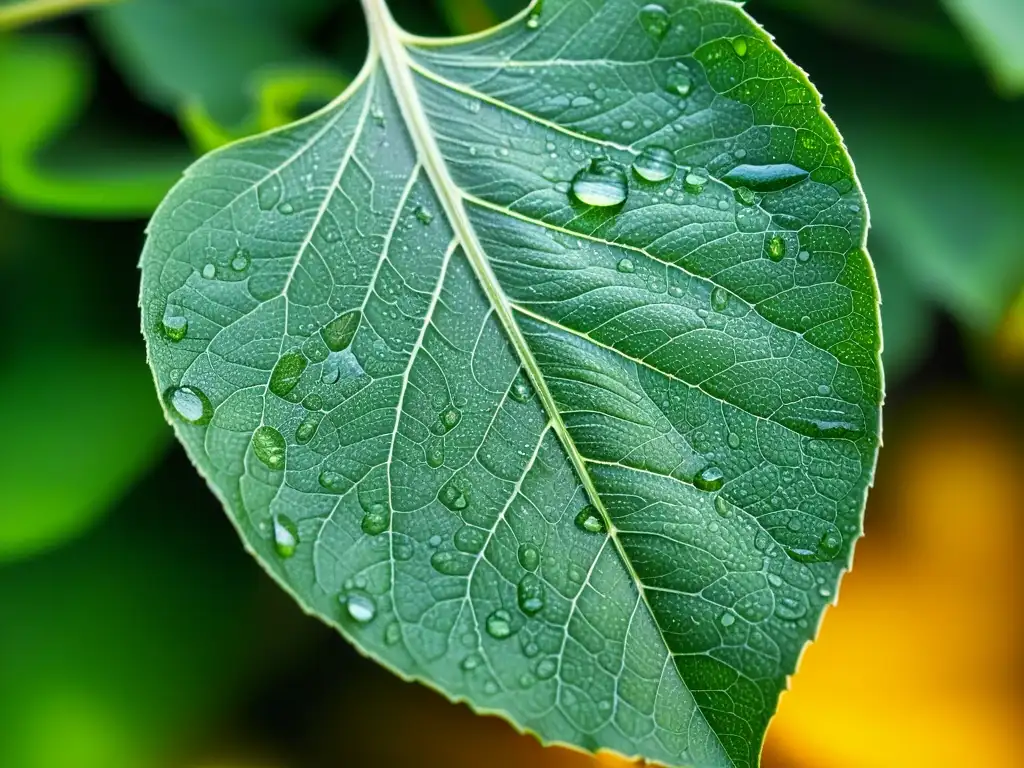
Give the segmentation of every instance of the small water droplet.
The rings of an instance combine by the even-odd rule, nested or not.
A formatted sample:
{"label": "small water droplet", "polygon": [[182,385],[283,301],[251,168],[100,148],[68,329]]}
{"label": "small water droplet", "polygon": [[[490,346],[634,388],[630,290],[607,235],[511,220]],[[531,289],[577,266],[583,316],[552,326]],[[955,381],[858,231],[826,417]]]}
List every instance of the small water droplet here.
{"label": "small water droplet", "polygon": [[421,205],[416,207],[414,214],[419,222],[425,225],[430,225],[434,218],[434,214],[423,206]]}
{"label": "small water droplet", "polygon": [[393,646],[399,643],[401,639],[401,625],[397,622],[393,622],[386,627],[384,637],[385,644],[389,646]]}
{"label": "small water droplet", "polygon": [[684,291],[681,287],[677,286],[671,286],[668,290],[669,295],[675,298],[680,298],[684,295]]}
{"label": "small water droplet", "polygon": [[291,558],[295,553],[299,540],[297,527],[291,519],[282,515],[275,515],[273,519],[273,533],[275,552],[282,558]]}
{"label": "small water droplet", "polygon": [[160,332],[171,342],[176,343],[181,341],[186,338],[188,332],[189,324],[187,318],[179,315],[165,314],[160,324]]}
{"label": "small water droplet", "polygon": [[807,608],[805,602],[795,596],[789,595],[784,595],[776,597],[775,615],[779,618],[785,621],[795,621],[803,617],[806,613]]}
{"label": "small water droplet", "polygon": [[717,513],[722,517],[727,517],[731,515],[731,510],[729,504],[721,495],[715,497],[714,506]]}
{"label": "small water droplet", "polygon": [[321,337],[331,352],[342,352],[350,346],[360,325],[363,313],[357,309],[340,315],[321,329],[320,333]]}
{"label": "small water droplet", "polygon": [[449,432],[457,427],[461,421],[462,415],[458,408],[450,407],[439,413],[438,422],[441,429],[441,433],[444,434]]}
{"label": "small water droplet", "polygon": [[671,151],[662,147],[646,147],[636,159],[633,164],[633,170],[640,177],[650,182],[661,182],[673,177],[677,167],[674,161],[674,157]]}
{"label": "small water droplet", "polygon": [[687,174],[684,180],[684,187],[689,193],[698,195],[702,193],[704,188],[708,181],[707,177],[692,172]]}
{"label": "small water droplet", "polygon": [[605,525],[598,511],[593,506],[589,505],[581,510],[575,517],[575,524],[581,530],[590,533],[600,533],[605,531]]}
{"label": "small water droplet", "polygon": [[617,263],[617,268],[620,273],[631,274],[635,272],[635,265],[633,261],[627,258],[623,258]]}
{"label": "small water droplet", "polygon": [[301,445],[305,445],[311,442],[316,435],[323,418],[323,414],[315,412],[307,415],[296,429],[296,442]]}
{"label": "small water droplet", "polygon": [[735,622],[736,618],[734,614],[730,612],[722,613],[720,620],[721,625],[726,628],[732,626]]}
{"label": "small water droplet", "polygon": [[762,165],[742,164],[735,167],[722,176],[722,181],[735,188],[747,188],[755,192],[774,192],[784,190],[801,182],[809,177],[808,171],[791,164],[770,164]]}
{"label": "small water droplet", "polygon": [[470,672],[478,668],[482,662],[481,658],[476,654],[469,654],[460,662],[460,666],[463,671]]}
{"label": "small water droplet", "polygon": [[492,613],[486,620],[485,625],[487,633],[492,637],[499,640],[508,638],[512,633],[511,616],[507,611],[500,609]]}
{"label": "small water droplet", "polygon": [[533,397],[534,391],[527,377],[524,372],[520,371],[510,387],[509,394],[512,399],[520,403],[525,403],[530,401]]}
{"label": "small water droplet", "polygon": [[385,532],[390,527],[390,521],[387,508],[382,504],[374,504],[366,512],[361,522],[361,529],[366,535],[373,536],[377,536]]}
{"label": "small water droplet", "polygon": [[811,255],[808,251],[804,250],[798,254],[798,259],[801,263],[805,263],[809,261],[811,257]]}
{"label": "small water droplet", "polygon": [[332,493],[341,494],[347,491],[350,486],[348,479],[340,473],[329,470],[323,470],[318,477],[319,484],[326,490]]}
{"label": "small water droplet", "polygon": [[518,560],[521,566],[528,571],[535,571],[539,567],[540,561],[540,556],[539,552],[533,545],[523,543],[518,549],[517,554]]}
{"label": "small water droplet", "polygon": [[207,396],[197,387],[186,386],[170,389],[165,395],[165,401],[173,413],[179,420],[192,425],[204,425],[209,423],[213,416],[213,407]]}
{"label": "small water droplet", "polygon": [[729,294],[727,290],[719,286],[719,287],[714,288],[711,294],[711,308],[718,312],[722,312],[728,307],[729,299]]}
{"label": "small water droplet", "polygon": [[365,625],[373,621],[377,614],[377,606],[375,600],[367,593],[360,591],[352,591],[341,597],[340,599],[347,612],[348,616],[357,623]]}
{"label": "small water droplet", "polygon": [[213,263],[209,263],[204,266],[202,271],[202,275],[204,279],[208,280],[212,280],[217,276],[216,267]]}
{"label": "small water droplet", "polygon": [[235,252],[230,265],[235,272],[243,272],[251,265],[251,256],[248,250],[240,248]]}
{"label": "small water droplet", "polygon": [[723,486],[725,482],[725,476],[721,469],[716,466],[709,466],[700,472],[693,480],[694,486],[700,490],[710,492],[720,490]]}
{"label": "small water droplet", "polygon": [[257,458],[272,471],[279,471],[285,468],[286,461],[286,441],[278,430],[269,426],[261,426],[255,431],[252,439],[253,451]]}
{"label": "small water droplet", "polygon": [[758,201],[757,194],[752,190],[746,187],[738,187],[734,192],[734,196],[737,202],[748,207],[755,205]]}
{"label": "small water droplet", "polygon": [[458,512],[465,509],[468,505],[469,501],[468,494],[456,484],[454,480],[451,480],[443,486],[439,493],[439,497],[442,503],[450,510],[454,512]]}
{"label": "small water droplet", "polygon": [[487,535],[485,531],[474,526],[462,526],[455,534],[453,538],[456,549],[466,554],[475,555],[479,554],[483,549],[487,541]]}
{"label": "small water droplet", "polygon": [[779,235],[775,235],[768,241],[767,252],[770,259],[775,262],[779,262],[785,257],[787,249],[785,239]]}
{"label": "small water droplet", "polygon": [[739,434],[734,432],[730,432],[727,441],[728,446],[733,449],[737,449],[741,447],[742,442],[742,438]]}
{"label": "small water droplet", "polygon": [[622,204],[628,196],[628,182],[625,174],[621,167],[607,160],[594,159],[589,167],[577,173],[572,182],[572,194],[581,202],[587,205],[597,207],[610,207]]}
{"label": "small water droplet", "polygon": [[257,191],[257,199],[259,207],[265,211],[271,211],[279,202],[281,198],[283,189],[280,179],[277,175],[273,175],[258,186]]}
{"label": "small water droplet", "polygon": [[281,204],[277,207],[278,212],[284,215],[292,215],[295,211],[295,207],[290,203],[286,202]]}
{"label": "small water droplet", "polygon": [[520,581],[517,587],[517,598],[520,609],[527,615],[532,616],[544,609],[546,597],[544,584],[534,573],[527,573]]}
{"label": "small water droplet", "polygon": [[468,576],[472,571],[474,562],[473,558],[462,553],[449,551],[439,551],[432,554],[430,561],[431,565],[439,574],[450,576]]}
{"label": "small water droplet", "polygon": [[686,67],[682,62],[678,62],[674,68],[670,69],[667,75],[665,89],[670,93],[685,98],[691,93],[693,85],[692,77]]}
{"label": "small water droplet", "polygon": [[304,355],[298,351],[292,351],[282,356],[276,365],[272,372],[269,383],[270,392],[284,400],[296,387],[306,369],[308,362]]}
{"label": "small water droplet", "polygon": [[736,54],[741,57],[745,57],[748,51],[748,45],[747,40],[743,37],[737,37],[732,40],[732,46]]}
{"label": "small water droplet", "polygon": [[537,677],[542,680],[549,680],[557,673],[557,663],[552,659],[543,659],[537,663],[536,672]]}
{"label": "small water droplet", "polygon": [[437,438],[433,438],[428,441],[425,450],[425,455],[427,466],[433,469],[437,469],[444,465],[445,459],[444,440]]}
{"label": "small water droplet", "polygon": [[660,4],[651,3],[644,6],[640,9],[638,14],[640,22],[647,34],[653,38],[660,41],[665,37],[671,26],[671,18],[667,10]]}

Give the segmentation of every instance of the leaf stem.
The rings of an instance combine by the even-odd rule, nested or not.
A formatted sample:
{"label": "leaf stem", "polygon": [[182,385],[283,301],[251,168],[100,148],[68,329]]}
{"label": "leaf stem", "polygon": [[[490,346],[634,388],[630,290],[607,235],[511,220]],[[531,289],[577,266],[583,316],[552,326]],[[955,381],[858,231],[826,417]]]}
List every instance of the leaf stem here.
{"label": "leaf stem", "polygon": [[10,5],[0,6],[0,31],[8,31],[24,26],[48,20],[63,15],[97,6],[110,4],[120,0],[25,0]]}

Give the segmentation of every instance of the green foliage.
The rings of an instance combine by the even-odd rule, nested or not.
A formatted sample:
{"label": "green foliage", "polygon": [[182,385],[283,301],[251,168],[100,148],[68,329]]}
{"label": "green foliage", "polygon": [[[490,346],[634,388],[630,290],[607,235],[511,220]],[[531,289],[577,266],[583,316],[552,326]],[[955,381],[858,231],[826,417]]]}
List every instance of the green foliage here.
{"label": "green foliage", "polygon": [[998,85],[1009,95],[1016,96],[1024,94],[1024,46],[1021,41],[1024,30],[1024,4],[1016,0],[943,0],[950,13],[962,26],[974,42],[981,56],[990,68]]}
{"label": "green foliage", "polygon": [[194,165],[151,222],[142,264],[144,325],[157,384],[179,437],[261,563],[298,601],[384,665],[556,742],[699,766],[754,766],[776,701],[851,559],[878,445],[881,392],[877,290],[864,246],[867,212],[849,160],[811,85],[737,5],[716,0],[691,0],[672,14],[637,0],[550,0],[490,34],[451,43],[412,38],[398,29],[379,0],[366,3],[375,52],[347,94],[308,120],[213,153]]}

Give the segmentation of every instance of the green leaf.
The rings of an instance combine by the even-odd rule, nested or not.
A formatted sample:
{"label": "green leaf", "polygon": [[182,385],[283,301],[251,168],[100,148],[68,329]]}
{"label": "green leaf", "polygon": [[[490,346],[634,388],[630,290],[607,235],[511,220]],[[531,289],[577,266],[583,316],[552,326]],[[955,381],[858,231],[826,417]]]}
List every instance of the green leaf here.
{"label": "green leaf", "polygon": [[[151,399],[150,381],[137,355],[123,350],[99,348],[50,354],[30,354],[8,362],[0,378],[0,420],[7,435],[18,437],[0,443],[0,562],[22,558],[75,537],[97,521],[144,471],[158,458],[166,443],[166,430]],[[65,388],[69,374],[76,380],[74,397],[68,397]],[[39,461],[45,455],[59,456],[57,461]]]}
{"label": "green leaf", "polygon": [[87,9],[112,2],[117,2],[121,0],[0,0],[0,32],[6,31],[51,19],[66,14]]}
{"label": "green leaf", "polygon": [[71,39],[34,37],[0,39],[0,194],[20,207],[66,215],[123,217],[149,215],[189,161],[188,153],[163,146],[139,146],[137,142],[117,140],[106,134],[102,140],[92,140],[86,131],[76,128],[69,141],[57,141],[81,116],[93,87],[91,62]]}
{"label": "green leaf", "polygon": [[1024,9],[1024,4],[1017,0],[943,0],[950,14],[961,26],[975,45],[981,58],[989,68],[999,87],[1009,95],[1016,96],[1024,94]]}
{"label": "green leaf", "polygon": [[334,105],[295,125],[215,152],[195,165],[154,217],[142,261],[144,326],[159,390],[178,435],[261,563],[304,606],[389,668],[553,741],[589,750],[603,748],[676,765],[753,766],[776,701],[851,559],[878,445],[881,389],[877,289],[865,246],[866,206],[841,141],[809,83],[737,4],[715,0],[675,2],[662,14],[639,0],[549,0],[488,34],[450,41],[415,38],[397,29],[381,0],[364,0],[373,44],[365,70]]}

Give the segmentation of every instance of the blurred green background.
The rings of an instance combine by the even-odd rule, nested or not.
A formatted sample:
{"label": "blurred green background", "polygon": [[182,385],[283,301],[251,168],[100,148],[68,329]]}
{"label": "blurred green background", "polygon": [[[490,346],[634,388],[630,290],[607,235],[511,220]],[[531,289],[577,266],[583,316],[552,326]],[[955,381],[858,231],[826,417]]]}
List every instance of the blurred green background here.
{"label": "blurred green background", "polygon": [[[357,0],[122,0],[69,15],[40,14],[50,2],[0,0],[0,404],[0,766],[7,768],[326,768],[336,766],[622,766],[622,760],[543,749],[494,718],[479,718],[377,668],[291,603],[244,552],[218,504],[189,465],[162,418],[139,336],[137,263],[147,217],[192,158],[227,141],[294,120],[336,96],[363,62],[365,34]],[[772,725],[765,755],[767,768],[874,768],[966,765],[999,768],[1024,765],[1024,614],[1017,563],[1024,540],[1024,1],[1009,0],[750,0],[747,7],[816,82],[856,161],[872,208],[871,248],[882,285],[888,384],[886,443],[856,565]],[[521,9],[525,0],[393,0],[396,17],[412,31],[440,35],[478,30]]]}

